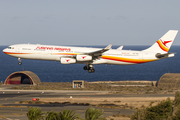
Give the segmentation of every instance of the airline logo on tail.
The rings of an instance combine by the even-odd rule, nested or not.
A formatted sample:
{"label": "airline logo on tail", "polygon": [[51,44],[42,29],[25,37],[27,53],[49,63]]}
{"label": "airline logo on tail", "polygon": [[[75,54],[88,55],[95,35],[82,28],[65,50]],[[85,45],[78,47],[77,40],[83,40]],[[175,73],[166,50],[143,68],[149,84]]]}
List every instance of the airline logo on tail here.
{"label": "airline logo on tail", "polygon": [[169,50],[169,49],[166,45],[167,43],[172,42],[172,40],[168,41],[162,41],[161,39],[157,41],[157,42],[159,46],[163,51],[168,52]]}

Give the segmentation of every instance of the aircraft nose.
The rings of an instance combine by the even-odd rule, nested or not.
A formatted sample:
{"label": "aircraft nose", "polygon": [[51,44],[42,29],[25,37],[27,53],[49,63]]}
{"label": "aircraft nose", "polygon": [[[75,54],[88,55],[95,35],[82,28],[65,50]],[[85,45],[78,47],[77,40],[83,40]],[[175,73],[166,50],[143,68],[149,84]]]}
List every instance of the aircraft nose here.
{"label": "aircraft nose", "polygon": [[3,49],[3,51],[5,54],[7,50],[5,49]]}

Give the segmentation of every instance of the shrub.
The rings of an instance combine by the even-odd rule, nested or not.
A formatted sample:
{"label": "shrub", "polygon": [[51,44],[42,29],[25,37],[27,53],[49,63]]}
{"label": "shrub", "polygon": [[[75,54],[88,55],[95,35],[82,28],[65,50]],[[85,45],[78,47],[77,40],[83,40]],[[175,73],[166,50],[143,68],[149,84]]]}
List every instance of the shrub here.
{"label": "shrub", "polygon": [[131,116],[131,120],[145,120],[146,110],[146,108],[144,106],[143,109],[139,109]]}
{"label": "shrub", "polygon": [[59,113],[60,117],[60,119],[58,120],[72,120],[79,119],[80,118],[78,114],[77,114],[72,110],[68,109],[70,110],[64,110]]}
{"label": "shrub", "polygon": [[172,116],[172,104],[170,98],[166,98],[168,99],[161,101],[158,105],[154,106],[152,106],[145,108],[144,106],[144,108],[140,110],[136,110],[138,111],[134,113],[135,114],[131,116],[131,120],[152,120],[167,119],[167,118]]}
{"label": "shrub", "polygon": [[147,107],[146,117],[147,119],[151,119],[154,118],[152,119],[159,118],[168,118],[168,116],[172,114],[172,104],[170,98],[166,98],[168,99],[161,101],[158,105],[148,108]]}
{"label": "shrub", "polygon": [[175,99],[174,100],[175,106],[178,106],[180,103],[180,92],[176,92],[175,95]]}
{"label": "shrub", "polygon": [[60,118],[60,114],[52,111],[51,111],[47,114],[46,119],[47,120],[62,120]]}
{"label": "shrub", "polygon": [[44,116],[42,116],[46,113],[44,112],[39,108],[37,108],[33,107],[32,109],[30,106],[27,114],[28,120],[43,120]]}
{"label": "shrub", "polygon": [[101,120],[106,120],[103,116],[102,118],[103,112],[103,111],[98,109],[92,108],[88,108],[85,113],[85,120],[98,120],[96,119]]}
{"label": "shrub", "polygon": [[172,120],[180,120],[180,105],[178,105],[175,113]]}

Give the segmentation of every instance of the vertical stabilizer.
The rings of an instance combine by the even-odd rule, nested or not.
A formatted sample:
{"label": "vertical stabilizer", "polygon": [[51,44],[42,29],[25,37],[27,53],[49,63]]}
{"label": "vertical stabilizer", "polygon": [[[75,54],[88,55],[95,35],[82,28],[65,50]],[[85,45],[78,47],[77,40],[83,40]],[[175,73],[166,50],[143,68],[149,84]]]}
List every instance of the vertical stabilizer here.
{"label": "vertical stabilizer", "polygon": [[163,53],[167,53],[169,50],[178,32],[178,30],[169,30],[168,32],[157,41],[152,46],[147,49],[143,50],[144,51],[150,52]]}

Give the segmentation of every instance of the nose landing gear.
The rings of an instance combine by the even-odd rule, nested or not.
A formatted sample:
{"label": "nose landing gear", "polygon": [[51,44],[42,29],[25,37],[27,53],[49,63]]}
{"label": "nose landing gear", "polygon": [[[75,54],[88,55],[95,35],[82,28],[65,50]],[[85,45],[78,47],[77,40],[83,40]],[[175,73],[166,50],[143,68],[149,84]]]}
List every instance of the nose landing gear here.
{"label": "nose landing gear", "polygon": [[95,72],[95,70],[93,66],[94,65],[87,65],[83,67],[84,70],[88,70],[89,73],[91,73]]}
{"label": "nose landing gear", "polygon": [[19,60],[18,64],[21,65],[22,65],[21,58],[18,58],[18,62]]}

